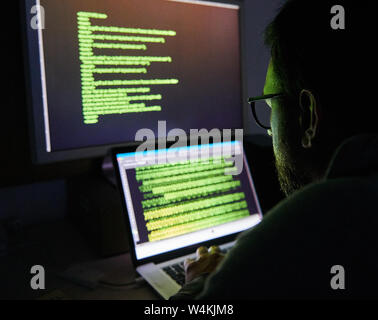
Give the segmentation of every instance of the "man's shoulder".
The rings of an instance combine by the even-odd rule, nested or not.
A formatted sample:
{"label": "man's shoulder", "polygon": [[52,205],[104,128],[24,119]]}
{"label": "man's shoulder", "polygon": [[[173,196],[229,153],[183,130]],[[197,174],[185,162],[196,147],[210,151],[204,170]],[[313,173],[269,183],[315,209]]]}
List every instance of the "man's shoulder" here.
{"label": "man's shoulder", "polygon": [[329,286],[329,276],[331,266],[339,264],[343,265],[353,277],[354,281],[349,283],[350,290],[345,294],[362,296],[365,288],[364,270],[372,270],[378,263],[372,255],[376,250],[375,232],[377,219],[372,203],[377,197],[377,178],[343,178],[324,181],[310,185],[286,199],[266,214],[261,223],[241,235],[233,249],[229,252],[220,269],[209,280],[202,298],[226,297],[243,298],[282,297],[331,297],[336,296]]}
{"label": "man's shoulder", "polygon": [[267,233],[266,229],[280,233],[285,230],[289,233],[294,232],[298,234],[301,230],[305,230],[309,231],[314,230],[328,230],[336,225],[341,230],[349,229],[350,226],[364,228],[368,228],[369,221],[376,225],[378,217],[373,211],[378,197],[378,175],[366,177],[349,177],[326,180],[309,185],[293,194],[278,204],[265,215],[263,221],[257,228],[246,231],[240,238],[241,242],[250,235],[256,236],[260,229],[262,233]]}
{"label": "man's shoulder", "polygon": [[363,177],[345,177],[334,179],[325,180],[311,184],[296,192],[273,208],[270,212],[281,211],[290,211],[293,215],[297,213],[303,215],[304,212],[314,212],[325,213],[334,210],[344,209],[349,212],[352,208],[358,207],[360,211],[364,208],[371,208],[372,202],[375,202],[378,196],[378,174],[373,176]]}

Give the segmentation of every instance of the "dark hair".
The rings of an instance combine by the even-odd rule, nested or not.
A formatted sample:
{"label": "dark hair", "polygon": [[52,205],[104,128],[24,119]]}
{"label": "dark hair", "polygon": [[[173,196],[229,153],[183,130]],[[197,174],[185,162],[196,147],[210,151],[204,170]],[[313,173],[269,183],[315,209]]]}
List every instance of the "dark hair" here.
{"label": "dark hair", "polygon": [[[378,131],[378,121],[373,119],[372,114],[378,106],[375,100],[375,82],[371,78],[371,72],[375,76],[375,64],[376,20],[376,1],[369,1],[361,0],[352,2],[347,0],[289,0],[283,6],[275,18],[265,30],[265,43],[271,47],[271,54],[274,68],[284,92],[292,102],[298,102],[301,89],[307,89],[312,91],[322,107],[323,114],[322,121],[323,130],[327,135],[331,134],[338,140],[344,139],[349,136],[361,133]],[[342,5],[345,10],[345,30],[334,30],[330,23],[333,16],[330,9],[335,5]]]}

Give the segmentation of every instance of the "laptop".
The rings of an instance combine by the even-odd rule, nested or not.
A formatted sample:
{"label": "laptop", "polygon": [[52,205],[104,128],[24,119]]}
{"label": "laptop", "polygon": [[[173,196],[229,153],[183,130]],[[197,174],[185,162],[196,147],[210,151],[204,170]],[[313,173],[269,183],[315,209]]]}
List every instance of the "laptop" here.
{"label": "laptop", "polygon": [[173,147],[166,147],[154,150],[139,151],[135,146],[113,150],[113,159],[130,236],[130,251],[136,271],[153,287],[160,296],[166,299],[177,293],[185,282],[184,262],[186,258],[195,258],[195,250],[200,246],[218,245],[223,253],[233,246],[236,237],[240,232],[253,227],[262,220],[262,213],[248,164],[240,141],[225,142]]}

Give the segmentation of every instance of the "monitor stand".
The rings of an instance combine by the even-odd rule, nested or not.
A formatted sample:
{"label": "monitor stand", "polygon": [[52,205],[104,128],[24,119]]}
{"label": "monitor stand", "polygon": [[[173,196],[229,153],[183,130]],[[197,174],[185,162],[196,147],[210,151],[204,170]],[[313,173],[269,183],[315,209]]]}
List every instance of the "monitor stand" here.
{"label": "monitor stand", "polygon": [[116,187],[117,184],[117,180],[116,178],[115,169],[113,165],[112,157],[110,155],[106,155],[108,156],[105,156],[102,162],[102,167],[101,165],[103,175],[109,183]]}

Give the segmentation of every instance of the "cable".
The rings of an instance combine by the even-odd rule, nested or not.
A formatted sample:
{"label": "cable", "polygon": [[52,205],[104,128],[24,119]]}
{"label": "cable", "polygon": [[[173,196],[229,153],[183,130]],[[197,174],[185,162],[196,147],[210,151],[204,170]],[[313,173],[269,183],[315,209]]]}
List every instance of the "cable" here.
{"label": "cable", "polygon": [[113,283],[102,280],[99,281],[99,284],[111,287],[126,287],[128,286],[140,284],[144,282],[145,280],[141,277],[137,277],[139,278],[136,278],[132,281],[124,283]]}

